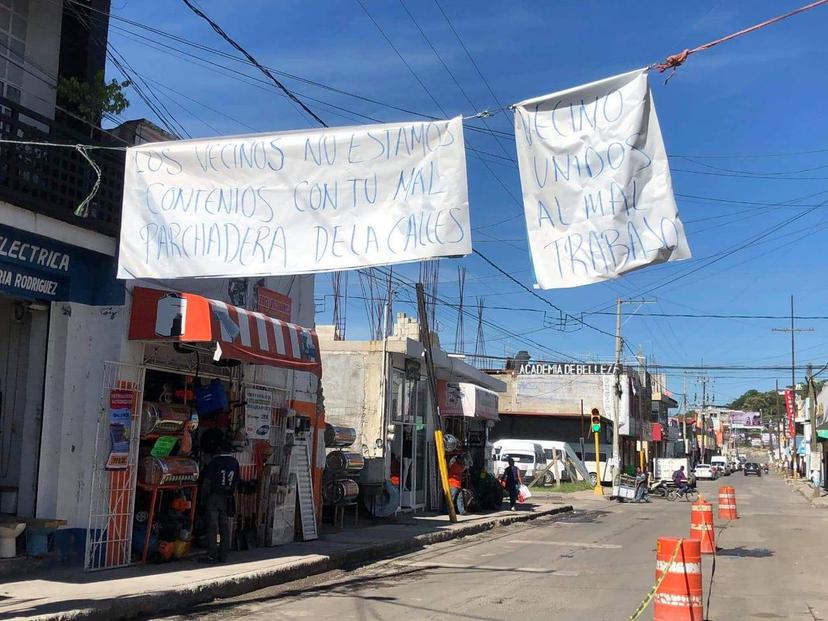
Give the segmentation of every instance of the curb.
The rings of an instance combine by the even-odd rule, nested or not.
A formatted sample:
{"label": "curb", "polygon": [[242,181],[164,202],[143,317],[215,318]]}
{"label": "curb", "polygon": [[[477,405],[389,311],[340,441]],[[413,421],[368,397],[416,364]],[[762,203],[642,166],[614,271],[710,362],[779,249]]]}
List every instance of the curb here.
{"label": "curb", "polygon": [[530,513],[520,513],[476,522],[450,529],[419,535],[405,539],[377,544],[326,555],[313,555],[308,559],[281,567],[232,576],[178,589],[136,594],[132,596],[104,599],[96,602],[93,606],[62,611],[33,617],[36,621],[115,620],[170,613],[216,600],[240,596],[250,592],[278,585],[341,568],[347,565],[362,564],[417,550],[430,545],[477,534],[502,526],[534,520],[538,518],[573,511],[571,504]]}

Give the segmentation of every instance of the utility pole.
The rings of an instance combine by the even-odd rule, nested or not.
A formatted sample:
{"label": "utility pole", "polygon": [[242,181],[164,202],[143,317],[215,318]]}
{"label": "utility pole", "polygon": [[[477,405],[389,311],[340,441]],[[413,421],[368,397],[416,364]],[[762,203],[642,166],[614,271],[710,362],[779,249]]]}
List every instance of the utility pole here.
{"label": "utility pole", "polygon": [[620,466],[619,425],[619,417],[622,393],[621,386],[621,369],[622,347],[623,342],[621,332],[622,325],[621,320],[621,316],[622,302],[621,298],[617,298],[616,309],[615,363],[615,399],[613,411],[613,422],[612,455],[613,460],[612,477],[613,485],[615,485],[615,477],[620,475]]}
{"label": "utility pole", "polygon": [[682,430],[682,439],[684,450],[684,456],[687,457],[689,453],[689,444],[687,438],[687,428],[686,424],[687,408],[687,374],[685,370],[684,374],[683,403]]}
{"label": "utility pole", "polygon": [[[813,368],[809,362],[806,370],[809,417],[811,430],[810,447],[809,461],[807,470],[809,477],[817,462],[817,458],[818,436],[816,428],[816,387],[814,383]],[[814,485],[812,495],[815,498],[820,498],[821,494],[820,485]],[[821,466],[819,469],[821,474]]]}
{"label": "utility pole", "polygon": [[[790,333],[791,341],[791,389],[793,392],[793,412],[794,420],[796,417],[796,380],[795,357],[795,334],[799,332],[814,332],[813,328],[795,328],[794,301],[794,296],[790,295],[790,328],[772,328],[772,331]],[[794,433],[790,440],[789,445],[791,449],[791,461],[794,477],[798,476],[799,457],[795,442],[796,432],[794,422]]]}
{"label": "utility pole", "polygon": [[434,430],[435,447],[440,483],[446,500],[450,521],[457,522],[457,518],[448,480],[448,470],[446,462],[442,420],[439,412],[436,382],[436,374],[434,365],[432,344],[424,287],[419,281],[416,285],[416,292],[418,312],[419,332],[419,338],[424,350],[426,371],[429,388]]}
{"label": "utility pole", "polygon": [[632,299],[624,300],[617,297],[616,304],[616,323],[615,346],[615,399],[613,413],[613,436],[612,440],[613,474],[613,482],[615,481],[615,477],[621,473],[620,462],[619,427],[619,421],[621,406],[621,397],[623,393],[621,385],[622,357],[623,344],[621,312],[623,304],[637,303],[639,304],[654,303],[656,300],[636,300]]}
{"label": "utility pole", "polygon": [[[645,397],[644,393],[646,385],[646,372],[643,353],[640,347],[637,355],[639,366],[639,380],[641,385],[639,389],[639,417],[642,427],[642,432],[645,419],[644,417]],[[639,467],[643,470],[645,466],[645,442],[643,438],[640,440],[639,459]],[[647,420],[651,417],[648,415]]]}
{"label": "utility pole", "polygon": [[701,422],[699,450],[699,463],[707,463],[705,458],[707,439],[706,411],[705,413],[707,394],[707,385],[709,378],[703,371],[700,380],[702,387],[702,395],[701,410],[697,417],[697,421],[700,420]]}

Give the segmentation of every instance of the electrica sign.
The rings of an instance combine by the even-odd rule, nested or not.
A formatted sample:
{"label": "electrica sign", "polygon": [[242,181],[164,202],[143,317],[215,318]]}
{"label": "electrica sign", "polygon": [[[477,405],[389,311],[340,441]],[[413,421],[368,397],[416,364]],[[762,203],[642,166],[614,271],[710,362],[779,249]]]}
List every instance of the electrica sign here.
{"label": "electrica sign", "polygon": [[0,224],[0,290],[25,299],[51,301],[71,301],[95,305],[123,304],[123,285],[115,280],[114,258],[53,239]]}

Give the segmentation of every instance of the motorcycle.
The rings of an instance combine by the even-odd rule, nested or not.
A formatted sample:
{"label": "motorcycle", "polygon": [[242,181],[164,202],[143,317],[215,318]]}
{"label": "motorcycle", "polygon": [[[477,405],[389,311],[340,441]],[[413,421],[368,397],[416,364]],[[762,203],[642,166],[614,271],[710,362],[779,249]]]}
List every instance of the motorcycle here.
{"label": "motorcycle", "polygon": [[666,498],[670,490],[676,488],[672,481],[662,479],[660,480],[651,482],[648,487],[648,494],[655,497]]}

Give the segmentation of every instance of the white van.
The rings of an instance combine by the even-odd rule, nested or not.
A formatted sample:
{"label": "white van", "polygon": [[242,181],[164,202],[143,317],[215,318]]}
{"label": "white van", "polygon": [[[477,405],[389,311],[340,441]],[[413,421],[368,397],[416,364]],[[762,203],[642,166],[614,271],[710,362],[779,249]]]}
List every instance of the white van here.
{"label": "white van", "polygon": [[516,465],[526,479],[533,476],[537,468],[545,465],[546,461],[543,447],[538,443],[532,441],[511,439],[503,439],[494,442],[492,454],[494,475],[499,477],[505,470],[508,465],[508,457],[512,457]]}
{"label": "white van", "polygon": [[731,468],[728,461],[727,457],[723,456],[714,456],[710,458],[710,465],[715,466],[719,469],[719,473],[724,476],[727,476],[731,474]]}
{"label": "white van", "polygon": [[[578,455],[575,449],[570,443],[559,441],[539,440],[538,443],[540,443],[544,450],[547,467],[552,460],[554,452],[557,452],[559,473],[562,480],[572,480],[573,476],[576,480],[582,480],[589,481],[594,485],[597,479],[594,473],[590,471],[589,466],[582,461]],[[551,484],[554,479],[554,469],[549,469],[548,474],[545,478],[544,483]]]}

